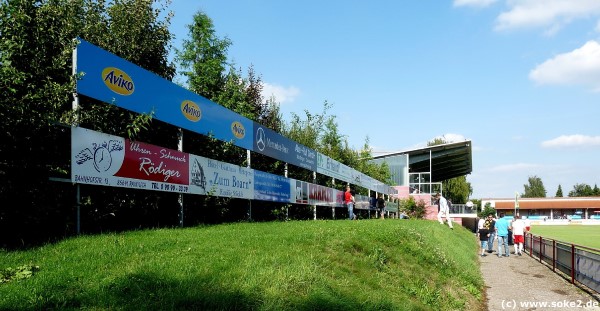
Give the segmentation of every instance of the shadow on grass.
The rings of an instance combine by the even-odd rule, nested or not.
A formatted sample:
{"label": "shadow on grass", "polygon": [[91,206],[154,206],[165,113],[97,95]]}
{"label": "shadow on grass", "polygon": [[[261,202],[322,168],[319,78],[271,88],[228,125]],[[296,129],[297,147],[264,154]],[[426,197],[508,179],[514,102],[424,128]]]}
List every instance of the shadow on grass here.
{"label": "shadow on grass", "polygon": [[235,289],[227,286],[229,282],[214,275],[210,275],[185,279],[176,279],[152,273],[135,273],[123,276],[104,286],[100,287],[94,292],[66,288],[62,285],[55,289],[55,293],[36,303],[32,308],[19,308],[17,309],[46,310],[93,309],[109,310],[398,310],[401,306],[383,302],[375,297],[369,302],[365,302],[363,297],[359,300],[352,295],[331,291],[325,292],[321,289],[314,293],[309,293],[308,297],[299,297],[294,293],[286,293],[287,296],[266,298],[260,288],[244,290]]}

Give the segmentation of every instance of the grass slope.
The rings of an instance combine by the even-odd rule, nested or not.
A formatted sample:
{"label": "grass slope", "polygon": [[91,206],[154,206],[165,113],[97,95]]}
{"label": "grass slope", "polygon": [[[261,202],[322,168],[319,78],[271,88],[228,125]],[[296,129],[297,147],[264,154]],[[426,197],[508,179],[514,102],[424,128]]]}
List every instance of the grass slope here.
{"label": "grass slope", "polygon": [[0,251],[0,270],[27,264],[39,266],[39,270],[30,278],[0,284],[0,309],[33,310],[37,309],[146,310],[475,310],[483,308],[483,281],[478,264],[476,239],[471,232],[457,225],[454,231],[433,221],[394,220],[339,221],[307,221],[229,224],[194,228],[150,230],[79,237],[27,251],[12,252]]}

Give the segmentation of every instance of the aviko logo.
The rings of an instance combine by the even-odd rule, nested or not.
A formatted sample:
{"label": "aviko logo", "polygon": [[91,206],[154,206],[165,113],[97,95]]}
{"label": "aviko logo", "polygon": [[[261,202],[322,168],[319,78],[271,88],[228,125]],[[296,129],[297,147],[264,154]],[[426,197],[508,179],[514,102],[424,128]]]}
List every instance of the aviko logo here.
{"label": "aviko logo", "polygon": [[181,110],[184,116],[189,120],[193,122],[196,122],[200,120],[202,116],[202,112],[200,108],[195,102],[188,100],[184,100],[181,104]]}
{"label": "aviko logo", "polygon": [[242,123],[236,121],[231,124],[231,130],[235,137],[239,139],[243,139],[245,136],[246,131]]}
{"label": "aviko logo", "polygon": [[127,96],[133,94],[135,87],[132,79],[123,71],[117,68],[113,67],[106,67],[102,72],[102,79],[109,89],[118,94]]}

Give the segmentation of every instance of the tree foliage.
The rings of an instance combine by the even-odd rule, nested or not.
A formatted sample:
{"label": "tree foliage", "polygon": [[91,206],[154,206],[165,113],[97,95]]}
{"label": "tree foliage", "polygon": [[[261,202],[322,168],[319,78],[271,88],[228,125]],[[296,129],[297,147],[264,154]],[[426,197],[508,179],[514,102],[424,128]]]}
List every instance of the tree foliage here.
{"label": "tree foliage", "polygon": [[521,197],[526,198],[541,198],[546,197],[546,191],[542,181],[540,177],[536,176],[530,176],[528,179],[528,184],[524,184],[524,191]]}
{"label": "tree foliage", "polygon": [[[347,140],[339,133],[337,124],[334,116],[327,114],[332,105],[326,101],[323,103],[323,111],[318,114],[312,113],[305,109],[304,118],[292,112],[292,121],[284,127],[283,135],[306,146],[326,155],[371,177],[387,184],[391,184],[391,179],[389,168],[386,163],[378,164],[371,162],[372,154],[372,150],[369,144],[369,138],[367,137],[364,144],[360,150],[356,151],[350,147]],[[292,169],[292,177],[301,180],[312,181],[312,173],[305,170]],[[317,176],[317,183],[333,186],[330,176]],[[357,193],[369,195],[368,190],[358,186],[352,188],[354,188]],[[339,189],[343,189],[345,184],[337,182],[335,186]]]}
{"label": "tree foliage", "polygon": [[489,201],[478,215],[479,218],[483,218],[491,214],[495,216],[496,214],[496,209],[493,207],[492,207]]}
{"label": "tree foliage", "polygon": [[571,197],[583,197],[592,196],[594,195],[594,191],[591,187],[590,185],[584,183],[578,184],[580,183],[573,185],[573,190],[570,191],[568,196]]}
{"label": "tree foliage", "polygon": [[563,197],[563,194],[561,185],[559,183],[557,191],[555,195],[555,197]]}
{"label": "tree foliage", "polygon": [[[80,37],[166,78],[171,78],[176,70],[168,61],[168,43],[172,37],[168,30],[170,14],[160,18],[165,1],[123,0],[114,2],[79,0],[56,0],[50,1],[15,0],[0,2],[0,116],[5,121],[0,124],[0,201],[5,202],[18,202],[18,205],[3,204],[0,208],[0,236],[5,238],[1,245],[29,244],[40,238],[34,234],[43,231],[47,237],[73,233],[75,225],[74,190],[70,183],[59,183],[49,178],[69,178],[70,140],[68,126],[75,122],[72,106],[75,79],[72,75],[72,54],[75,43],[74,38]],[[127,132],[140,134],[139,128],[156,130],[161,124],[149,124],[150,118],[133,114],[110,105],[102,104],[80,95],[79,125],[112,134],[127,136]],[[112,189],[92,189],[82,186],[82,221],[94,221],[120,207],[120,216],[132,201],[156,201],[155,196],[147,193],[142,196],[132,190],[128,194]],[[161,135],[152,135],[155,142],[171,141],[171,145],[176,145],[167,131],[158,131]],[[103,198],[102,202],[88,199],[92,192]],[[152,209],[142,209],[137,219],[143,219],[145,212]]]}

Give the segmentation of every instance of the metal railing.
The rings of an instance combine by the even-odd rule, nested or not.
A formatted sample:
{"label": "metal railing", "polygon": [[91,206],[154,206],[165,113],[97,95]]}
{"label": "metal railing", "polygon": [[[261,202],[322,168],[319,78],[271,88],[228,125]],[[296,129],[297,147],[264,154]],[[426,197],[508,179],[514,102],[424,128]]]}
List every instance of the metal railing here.
{"label": "metal railing", "polygon": [[477,214],[477,205],[468,206],[467,204],[455,204],[453,203],[450,209],[450,214]]}
{"label": "metal railing", "polygon": [[563,242],[531,234],[527,234],[524,247],[531,257],[535,257],[539,258],[540,263],[545,263],[549,265],[555,273],[561,272],[565,274],[572,284],[578,283],[590,289],[596,293],[600,293],[600,250],[571,243]]}

